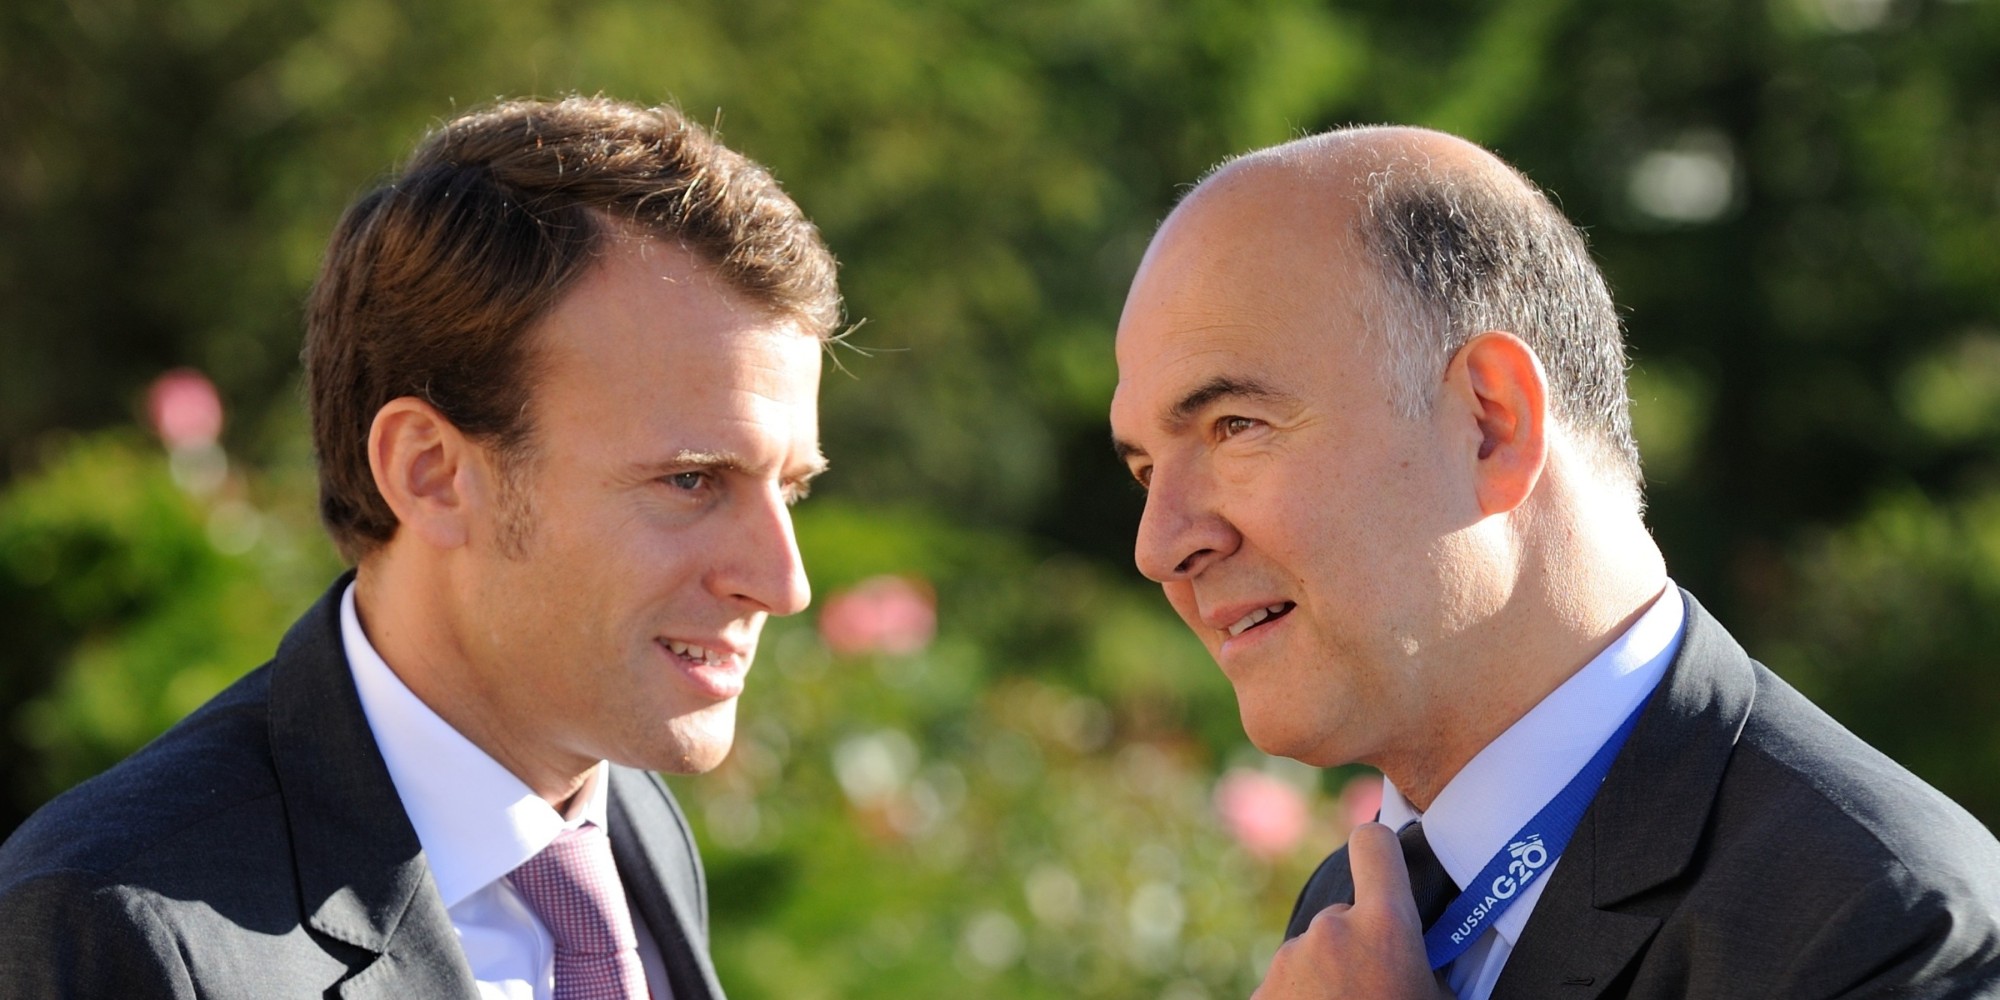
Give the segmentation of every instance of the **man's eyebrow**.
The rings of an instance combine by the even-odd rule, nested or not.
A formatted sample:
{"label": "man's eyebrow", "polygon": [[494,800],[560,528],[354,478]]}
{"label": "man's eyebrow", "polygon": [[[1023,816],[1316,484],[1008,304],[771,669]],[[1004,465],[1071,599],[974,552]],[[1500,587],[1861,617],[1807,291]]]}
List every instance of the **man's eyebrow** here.
{"label": "man's eyebrow", "polygon": [[[1216,376],[1208,379],[1187,392],[1168,409],[1164,423],[1169,430],[1177,431],[1202,410],[1219,400],[1241,398],[1269,401],[1284,400],[1291,397],[1257,378],[1234,376]],[[1143,448],[1114,436],[1112,442],[1113,451],[1121,461],[1129,462],[1132,458],[1146,454]]]}
{"label": "man's eyebrow", "polygon": [[805,483],[825,473],[830,468],[830,461],[816,449],[803,463],[803,469],[799,475],[794,477],[797,482]]}
{"label": "man's eyebrow", "polygon": [[1268,401],[1286,398],[1285,394],[1262,381],[1251,377],[1215,376],[1203,382],[1185,394],[1167,411],[1166,422],[1170,428],[1178,429],[1204,409],[1216,401],[1229,398],[1243,398]]}
{"label": "man's eyebrow", "polygon": [[[752,471],[753,465],[738,455],[725,451],[694,449],[682,449],[660,461],[643,463],[643,467],[653,474],[662,474],[681,469],[708,469],[736,472]],[[803,461],[801,470],[797,475],[785,477],[802,483],[825,473],[830,462],[816,449]]]}
{"label": "man's eyebrow", "polygon": [[728,469],[742,468],[745,463],[736,455],[723,451],[691,449],[682,449],[653,464],[663,469],[675,467],[702,467]]}

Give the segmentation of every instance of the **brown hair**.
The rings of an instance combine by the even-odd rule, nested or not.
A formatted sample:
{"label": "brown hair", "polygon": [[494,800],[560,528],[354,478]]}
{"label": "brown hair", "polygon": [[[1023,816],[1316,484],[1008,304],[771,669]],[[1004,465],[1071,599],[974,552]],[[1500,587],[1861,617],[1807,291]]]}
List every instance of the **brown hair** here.
{"label": "brown hair", "polygon": [[509,467],[529,453],[535,356],[527,332],[585,272],[608,238],[623,230],[679,244],[707,263],[731,288],[825,339],[841,316],[834,261],[813,225],[764,168],[731,149],[672,107],[645,108],[601,98],[573,97],[559,101],[511,101],[455,118],[430,134],[398,176],[356,201],[337,226],[308,305],[304,359],[320,481],[322,520],[344,557],[356,562],[393,536],[398,522],[375,486],[365,447],[375,415],[390,400],[413,395],[433,405],[463,432],[490,445]]}

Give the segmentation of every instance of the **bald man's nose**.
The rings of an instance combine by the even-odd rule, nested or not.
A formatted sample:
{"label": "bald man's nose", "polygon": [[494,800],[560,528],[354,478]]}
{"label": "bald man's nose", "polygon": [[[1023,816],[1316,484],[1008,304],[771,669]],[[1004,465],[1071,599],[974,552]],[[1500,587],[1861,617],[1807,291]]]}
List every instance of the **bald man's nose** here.
{"label": "bald man's nose", "polygon": [[1237,546],[1237,535],[1226,519],[1210,508],[1199,485],[1160,475],[1156,468],[1142,515],[1135,546],[1135,563],[1142,574],[1159,583],[1190,579],[1212,562],[1225,557]]}

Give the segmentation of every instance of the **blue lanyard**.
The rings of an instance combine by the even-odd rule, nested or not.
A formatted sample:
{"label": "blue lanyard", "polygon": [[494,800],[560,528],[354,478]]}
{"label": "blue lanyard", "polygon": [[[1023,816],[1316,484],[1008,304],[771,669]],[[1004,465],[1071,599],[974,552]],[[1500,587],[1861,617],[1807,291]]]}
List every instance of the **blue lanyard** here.
{"label": "blue lanyard", "polygon": [[1565,849],[1618,753],[1636,725],[1650,697],[1642,701],[1572,780],[1495,855],[1425,934],[1424,941],[1431,968],[1440,969],[1463,954],[1481,935]]}

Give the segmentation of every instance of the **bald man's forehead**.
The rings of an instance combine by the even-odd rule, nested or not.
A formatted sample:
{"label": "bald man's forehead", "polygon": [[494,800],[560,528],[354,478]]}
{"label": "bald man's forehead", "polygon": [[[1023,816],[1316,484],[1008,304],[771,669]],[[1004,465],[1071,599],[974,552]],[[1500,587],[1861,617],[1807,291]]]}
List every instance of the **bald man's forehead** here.
{"label": "bald man's forehead", "polygon": [[1311,265],[1330,256],[1349,253],[1356,244],[1355,224],[1366,192],[1359,184],[1305,175],[1276,164],[1244,164],[1210,178],[1184,201],[1164,223],[1149,248],[1145,266],[1194,254],[1221,255],[1243,263],[1267,262],[1293,268]]}
{"label": "bald man's forehead", "polygon": [[1348,128],[1305,137],[1248,154],[1215,173],[1218,177],[1235,165],[1277,167],[1303,175],[1366,174],[1407,163],[1449,173],[1516,176],[1512,168],[1486,148],[1454,135],[1431,129],[1407,126],[1369,126]]}
{"label": "bald man's forehead", "polygon": [[1121,318],[1117,349],[1123,364],[1128,347],[1128,330],[1135,315],[1144,315],[1152,326],[1165,325],[1191,335],[1243,326],[1268,329],[1286,326],[1322,315],[1330,298],[1344,298],[1351,292],[1356,258],[1349,240],[1324,218],[1315,229],[1278,204],[1254,200],[1247,203],[1194,206],[1162,228],[1136,276]]}
{"label": "bald man's forehead", "polygon": [[1349,215],[1367,201],[1371,180],[1383,174],[1409,170],[1476,183],[1515,189],[1526,195],[1534,190],[1530,182],[1493,153],[1471,142],[1444,132],[1407,126],[1370,126],[1343,129],[1306,137],[1243,155],[1219,167],[1183,201],[1184,208],[1212,200],[1254,199],[1285,202],[1308,211],[1319,210]]}
{"label": "bald man's forehead", "polygon": [[1175,215],[1215,210],[1219,205],[1241,211],[1244,206],[1282,206],[1295,213],[1302,208],[1311,208],[1317,214],[1332,212],[1348,213],[1365,193],[1366,170],[1356,169],[1363,165],[1348,158],[1298,158],[1273,149],[1241,157],[1221,167],[1203,181],[1184,200]]}
{"label": "bald man's forehead", "polygon": [[1353,206],[1306,200],[1307,189],[1282,183],[1274,185],[1221,186],[1199,200],[1189,200],[1160,231],[1140,268],[1126,302],[1115,347],[1121,374],[1127,375],[1157,360],[1161,352],[1194,351],[1227,343],[1249,354],[1255,342],[1284,340],[1295,348],[1362,333],[1375,318],[1380,280],[1352,229]]}
{"label": "bald man's forehead", "polygon": [[[1201,183],[1164,222],[1140,267],[1121,319],[1118,352],[1121,369],[1158,347],[1157,335],[1169,332],[1200,338],[1207,330],[1244,329],[1315,331],[1360,335],[1384,322],[1384,279],[1371,241],[1363,235],[1371,192],[1383,173],[1407,169],[1461,175],[1465,184],[1507,184],[1531,191],[1517,173],[1479,146],[1446,134],[1422,129],[1385,127],[1347,130],[1300,140],[1234,160]],[[1127,335],[1136,315],[1149,334],[1136,346]]]}

